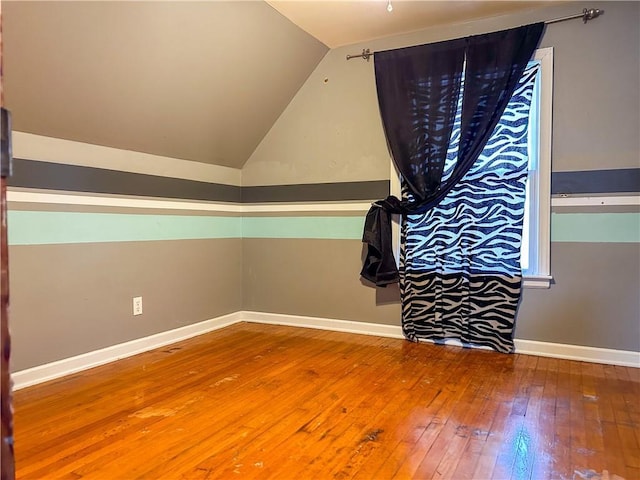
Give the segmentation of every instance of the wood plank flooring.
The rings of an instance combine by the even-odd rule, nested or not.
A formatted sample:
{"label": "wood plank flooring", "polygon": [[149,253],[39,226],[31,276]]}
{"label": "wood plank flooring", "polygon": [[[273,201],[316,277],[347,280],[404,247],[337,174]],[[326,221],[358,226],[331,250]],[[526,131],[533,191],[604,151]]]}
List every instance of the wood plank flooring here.
{"label": "wood plank flooring", "polygon": [[17,479],[214,479],[225,478],[294,479],[600,479],[621,477],[630,480],[640,480],[640,369],[413,343],[402,340],[298,328],[242,323],[166,347],[30,388],[15,392],[15,435]]}

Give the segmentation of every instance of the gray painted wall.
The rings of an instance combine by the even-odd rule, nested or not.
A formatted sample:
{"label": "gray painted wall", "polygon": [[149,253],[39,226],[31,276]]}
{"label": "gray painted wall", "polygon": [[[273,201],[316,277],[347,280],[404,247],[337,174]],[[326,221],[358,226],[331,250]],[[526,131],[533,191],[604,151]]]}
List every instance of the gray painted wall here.
{"label": "gray painted wall", "polygon": [[[197,240],[10,246],[10,263],[11,304],[10,319],[13,344],[11,365],[14,372],[169,330],[237,311],[241,308],[241,239],[236,239]],[[132,316],[132,300],[134,296],[143,296],[143,315]]]}
{"label": "gray painted wall", "polygon": [[637,243],[624,244],[616,243],[552,243],[551,258],[554,283],[549,290],[525,289],[516,324],[516,338],[523,339],[635,351],[640,351],[640,303],[638,295],[640,288],[640,249]]}
{"label": "gray painted wall", "polygon": [[[452,27],[436,28],[331,50],[320,63],[243,167],[243,185],[287,184],[388,179],[390,175],[389,158],[380,121],[375,90],[373,63],[358,59],[346,61],[346,54],[358,54],[364,47],[376,51],[437,41],[503,29],[581,12],[583,5],[572,3],[527,13],[495,18]],[[640,146],[640,88],[640,4],[636,2],[606,2],[604,15],[586,25],[577,20],[548,25],[540,47],[554,47],[553,170],[558,171],[638,167]]]}
{"label": "gray painted wall", "polygon": [[[20,370],[243,309],[335,318],[395,325],[400,324],[397,289],[376,290],[362,284],[358,277],[362,244],[355,240],[232,239],[19,246],[11,246],[11,320],[14,343],[12,370]],[[383,180],[390,178],[389,159],[381,129],[373,84],[373,64],[360,60],[345,61],[346,53],[356,53],[365,47],[379,50],[488,31],[574,13],[576,5],[553,7],[540,12],[483,21],[445,29],[435,29],[330,51],[253,154],[243,171],[244,186]],[[637,167],[640,154],[639,92],[640,4],[606,2],[606,15],[585,26],[578,20],[549,27],[542,45],[555,47],[554,170],[563,171]],[[639,273],[640,255],[637,244],[552,244],[552,272],[557,282],[548,290],[525,290],[516,332],[517,338],[640,351]],[[140,318],[131,316],[131,296],[140,294],[144,297],[145,314]],[[149,166],[137,173],[162,174]],[[39,205],[44,210],[58,207]]]}
{"label": "gray painted wall", "polygon": [[263,1],[74,2],[60,1],[31,2],[3,2],[3,45],[5,106],[13,111],[13,126],[19,131],[212,164],[241,167],[328,49],[325,45],[293,24]]}
{"label": "gray painted wall", "polygon": [[267,239],[245,238],[243,242],[243,310],[369,322],[397,326],[400,313],[397,286],[377,290],[363,285],[357,278],[361,265],[362,243],[356,240],[282,239]]}
{"label": "gray painted wall", "polygon": [[[186,232],[204,216],[232,216],[236,214],[189,209],[189,204],[199,200],[240,200],[239,171],[227,168],[19,133],[13,155],[29,160],[16,160],[9,191],[10,321],[13,341],[11,369],[18,371],[214,318],[240,310],[242,305],[242,242],[238,235],[190,235]],[[61,193],[80,201],[80,205],[55,203],[55,195],[47,197],[52,203],[12,200],[14,192],[37,196]],[[138,201],[142,196],[163,198],[185,208],[161,208],[150,202],[145,209]],[[173,237],[166,237],[168,218],[178,221],[183,228]],[[132,298],[136,296],[143,296],[143,315],[132,315]],[[107,199],[117,196],[117,205],[95,205],[86,196]],[[113,164],[129,166],[129,171],[95,168]],[[19,221],[20,214],[38,214],[27,221]],[[56,239],[48,235],[62,229],[65,237]],[[155,219],[146,222],[141,216]],[[105,235],[91,237],[100,231]]]}
{"label": "gray painted wall", "polygon": [[[364,47],[376,51],[476,34],[569,15],[580,11],[583,5],[567,4],[528,13],[490,19],[447,28],[437,28],[333,50],[328,53],[242,169],[243,185],[302,184],[390,179],[390,162],[378,114],[372,62],[344,59],[347,53],[359,53]],[[635,2],[606,2],[604,16],[586,25],[577,20],[548,26],[540,47],[554,47],[553,168],[554,172],[634,168],[640,167],[640,4]],[[525,289],[516,327],[516,338],[627,350],[640,351],[640,306],[638,301],[640,252],[637,244],[595,243],[552,244],[552,272],[556,283],[548,290]],[[392,292],[378,290],[378,306],[373,307],[372,288],[359,284],[357,261],[327,262],[310,250],[307,240],[244,240],[245,270],[244,274],[245,308],[303,315],[328,315],[339,318],[369,322],[399,324],[399,308]],[[256,253],[262,251],[279,251],[284,247],[293,260],[286,271],[277,270],[283,265]],[[318,251],[357,252],[356,244],[350,246],[327,242]],[[313,288],[306,288],[298,272],[319,276],[310,281]],[[335,293],[349,291],[348,300]]]}

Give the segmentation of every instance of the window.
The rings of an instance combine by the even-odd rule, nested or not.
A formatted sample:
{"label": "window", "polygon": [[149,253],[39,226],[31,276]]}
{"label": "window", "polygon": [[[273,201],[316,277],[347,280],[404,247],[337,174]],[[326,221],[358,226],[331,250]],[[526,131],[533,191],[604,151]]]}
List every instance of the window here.
{"label": "window", "polygon": [[544,48],[536,51],[533,61],[539,63],[540,67],[534,89],[534,96],[529,118],[529,160],[525,214],[521,252],[524,286],[536,288],[548,288],[551,280],[550,271],[550,201],[551,165],[552,109],[553,65],[553,48]]}
{"label": "window", "polygon": [[[553,48],[537,49],[533,61],[540,66],[536,77],[532,102],[529,118],[529,160],[524,223],[521,253],[521,261],[523,276],[523,286],[529,288],[548,288],[551,280],[550,271],[550,195],[551,161],[553,54]],[[392,162],[391,185],[391,194],[401,197],[401,185],[399,176]],[[397,217],[393,226],[394,252],[399,260],[399,243],[400,235]]]}

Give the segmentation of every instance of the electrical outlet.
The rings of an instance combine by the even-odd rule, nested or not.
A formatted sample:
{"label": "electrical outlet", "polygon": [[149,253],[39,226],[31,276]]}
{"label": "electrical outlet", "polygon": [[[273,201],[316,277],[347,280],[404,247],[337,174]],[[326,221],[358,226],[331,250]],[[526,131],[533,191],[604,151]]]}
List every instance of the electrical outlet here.
{"label": "electrical outlet", "polygon": [[142,306],[142,298],[141,296],[139,297],[134,297],[133,300],[133,315],[140,315],[143,313]]}

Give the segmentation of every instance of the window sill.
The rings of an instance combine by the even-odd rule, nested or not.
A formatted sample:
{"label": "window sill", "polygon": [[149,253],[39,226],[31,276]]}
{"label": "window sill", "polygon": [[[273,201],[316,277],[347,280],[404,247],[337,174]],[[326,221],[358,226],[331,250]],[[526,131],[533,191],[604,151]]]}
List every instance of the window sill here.
{"label": "window sill", "polygon": [[522,288],[548,289],[554,277],[547,275],[524,275],[523,279]]}

